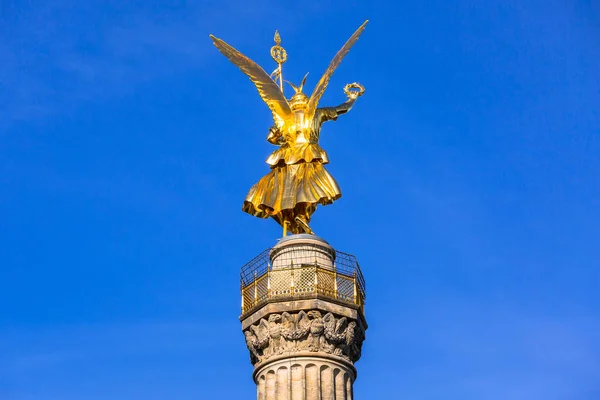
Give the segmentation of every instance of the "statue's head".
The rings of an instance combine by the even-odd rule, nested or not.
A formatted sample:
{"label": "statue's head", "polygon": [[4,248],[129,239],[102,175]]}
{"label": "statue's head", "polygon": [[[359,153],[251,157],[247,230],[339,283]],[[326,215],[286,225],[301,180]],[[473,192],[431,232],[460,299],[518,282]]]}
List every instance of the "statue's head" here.
{"label": "statue's head", "polygon": [[299,87],[291,83],[286,81],[295,91],[295,93],[289,101],[290,107],[293,112],[300,111],[304,111],[308,108],[308,104],[309,100],[308,96],[302,92],[303,87],[306,81],[308,73],[307,72],[301,83]]}
{"label": "statue's head", "polygon": [[308,108],[308,104],[309,98],[304,93],[300,92],[298,92],[291,98],[290,103],[291,110],[294,112],[299,111],[304,111]]}

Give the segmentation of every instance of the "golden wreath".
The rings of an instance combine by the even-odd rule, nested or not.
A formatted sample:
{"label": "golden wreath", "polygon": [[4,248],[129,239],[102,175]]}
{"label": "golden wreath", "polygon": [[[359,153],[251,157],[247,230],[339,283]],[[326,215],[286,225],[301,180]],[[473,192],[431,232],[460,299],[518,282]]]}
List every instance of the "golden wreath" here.
{"label": "golden wreath", "polygon": [[346,84],[343,90],[346,95],[351,98],[356,98],[362,95],[365,91],[365,90],[364,86],[356,82],[350,84]]}

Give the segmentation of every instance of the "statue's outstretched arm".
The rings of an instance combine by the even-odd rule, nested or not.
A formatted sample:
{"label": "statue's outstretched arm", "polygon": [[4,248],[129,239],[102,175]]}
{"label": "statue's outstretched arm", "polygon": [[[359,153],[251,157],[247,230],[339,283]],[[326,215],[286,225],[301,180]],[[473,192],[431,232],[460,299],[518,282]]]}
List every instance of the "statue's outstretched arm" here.
{"label": "statue's outstretched arm", "polygon": [[344,114],[350,111],[356,100],[356,98],[350,98],[345,102],[335,107],[334,107],[338,115]]}
{"label": "statue's outstretched arm", "polygon": [[333,120],[335,121],[338,117],[338,116],[346,113],[350,111],[356,100],[356,98],[350,98],[345,102],[337,106],[331,107],[325,107],[320,110],[322,110],[323,122]]}

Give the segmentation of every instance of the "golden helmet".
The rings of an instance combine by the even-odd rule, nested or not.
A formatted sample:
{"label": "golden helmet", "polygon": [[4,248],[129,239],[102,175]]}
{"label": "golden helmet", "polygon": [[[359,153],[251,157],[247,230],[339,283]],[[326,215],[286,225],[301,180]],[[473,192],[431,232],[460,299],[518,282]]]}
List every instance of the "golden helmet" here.
{"label": "golden helmet", "polygon": [[292,83],[285,81],[295,90],[295,94],[290,98],[289,103],[291,110],[295,112],[295,111],[304,110],[308,107],[309,97],[305,94],[302,91],[304,84],[305,84],[308,73],[307,73],[301,82],[300,86],[296,86]]}
{"label": "golden helmet", "polygon": [[290,107],[293,112],[301,110],[305,110],[308,106],[309,99],[307,95],[301,92],[297,92],[289,101]]}

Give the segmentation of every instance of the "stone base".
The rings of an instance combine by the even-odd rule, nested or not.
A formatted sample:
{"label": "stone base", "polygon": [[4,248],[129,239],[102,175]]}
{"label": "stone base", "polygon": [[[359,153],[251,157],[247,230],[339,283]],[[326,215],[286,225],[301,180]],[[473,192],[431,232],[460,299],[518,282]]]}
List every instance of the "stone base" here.
{"label": "stone base", "polygon": [[354,368],[348,363],[322,357],[296,356],[273,361],[255,371],[255,380],[257,384],[257,400],[349,400],[353,399],[352,386],[356,376]]}

